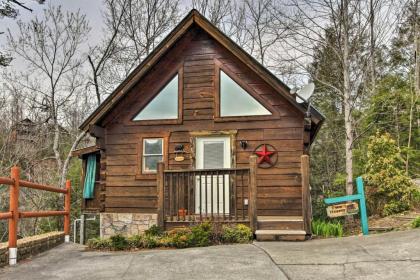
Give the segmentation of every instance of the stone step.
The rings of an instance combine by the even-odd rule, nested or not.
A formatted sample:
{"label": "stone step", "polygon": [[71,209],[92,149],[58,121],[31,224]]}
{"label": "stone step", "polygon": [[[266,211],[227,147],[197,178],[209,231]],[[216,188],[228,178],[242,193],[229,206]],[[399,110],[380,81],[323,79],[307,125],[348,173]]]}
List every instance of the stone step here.
{"label": "stone step", "polygon": [[304,217],[296,216],[259,216],[257,219],[257,225],[259,230],[302,230],[304,229],[303,218]]}
{"label": "stone step", "polygon": [[258,241],[304,241],[306,237],[306,232],[302,230],[263,230],[259,229],[255,232],[257,240]]}

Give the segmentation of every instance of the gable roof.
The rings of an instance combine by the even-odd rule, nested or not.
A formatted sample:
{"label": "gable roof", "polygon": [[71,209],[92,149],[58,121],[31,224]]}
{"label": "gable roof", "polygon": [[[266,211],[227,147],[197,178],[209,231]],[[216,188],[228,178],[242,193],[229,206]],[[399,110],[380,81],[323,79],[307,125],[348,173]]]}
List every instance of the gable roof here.
{"label": "gable roof", "polygon": [[[279,79],[226,35],[196,10],[192,9],[181,21],[167,36],[130,74],[97,108],[81,125],[80,129],[87,131],[90,125],[97,124],[129,91],[188,30],[194,23],[205,31],[214,39],[232,53],[236,57],[271,86],[285,98],[294,106],[304,114],[307,110],[307,104],[296,102],[295,96],[290,93],[290,88]],[[311,106],[310,110],[311,114],[311,119],[315,126],[312,128],[311,139],[313,139],[325,118],[321,113]]]}

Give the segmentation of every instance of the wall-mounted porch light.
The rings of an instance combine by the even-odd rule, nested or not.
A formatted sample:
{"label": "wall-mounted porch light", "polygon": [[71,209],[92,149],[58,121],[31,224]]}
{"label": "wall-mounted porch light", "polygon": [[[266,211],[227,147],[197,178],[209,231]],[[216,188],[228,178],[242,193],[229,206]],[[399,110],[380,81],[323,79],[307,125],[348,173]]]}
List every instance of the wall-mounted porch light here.
{"label": "wall-mounted porch light", "polygon": [[241,140],[240,143],[241,148],[245,150],[247,148],[248,144],[246,140]]}
{"label": "wall-mounted porch light", "polygon": [[185,159],[184,154],[184,145],[180,144],[179,144],[175,146],[175,161],[180,162],[184,160]]}

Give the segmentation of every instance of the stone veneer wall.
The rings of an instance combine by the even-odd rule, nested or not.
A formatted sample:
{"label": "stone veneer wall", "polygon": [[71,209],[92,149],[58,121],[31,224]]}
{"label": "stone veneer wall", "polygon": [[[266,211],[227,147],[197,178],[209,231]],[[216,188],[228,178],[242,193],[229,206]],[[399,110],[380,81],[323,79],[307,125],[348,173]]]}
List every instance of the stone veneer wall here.
{"label": "stone veneer wall", "polygon": [[[24,238],[18,240],[17,243],[18,250],[17,251],[18,254],[17,259],[19,263],[19,261],[30,257],[50,249],[64,242],[64,232],[52,232],[43,234]],[[4,243],[0,243],[0,267],[7,265],[9,263],[8,248],[8,243],[6,242]]]}
{"label": "stone veneer wall", "polygon": [[151,214],[139,213],[100,213],[100,236],[103,238],[107,238],[113,235],[117,234],[121,234],[127,236],[138,234],[144,231],[153,225],[157,225],[157,214],[149,213]]}

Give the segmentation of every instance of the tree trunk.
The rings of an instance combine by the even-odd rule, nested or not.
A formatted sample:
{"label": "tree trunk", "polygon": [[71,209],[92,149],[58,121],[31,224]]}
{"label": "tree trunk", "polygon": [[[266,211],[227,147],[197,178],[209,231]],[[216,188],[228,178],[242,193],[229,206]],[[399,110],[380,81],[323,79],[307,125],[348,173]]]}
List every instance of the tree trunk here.
{"label": "tree trunk", "polygon": [[351,114],[351,110],[352,102],[351,98],[350,77],[350,73],[349,66],[350,68],[349,53],[349,30],[348,7],[348,0],[344,0],[342,9],[343,31],[343,85],[344,97],[343,101],[344,105],[345,131],[346,136],[345,143],[346,171],[346,194],[349,195],[353,193],[353,156],[352,152],[353,136],[353,120]]}
{"label": "tree trunk", "polygon": [[83,130],[77,137],[73,143],[71,148],[64,162],[61,174],[59,185],[60,187],[64,188],[64,186],[66,179],[68,171],[70,160],[72,156],[72,153],[76,148],[80,142],[86,134],[85,130],[84,132]]}
{"label": "tree trunk", "polygon": [[411,95],[410,113],[409,118],[409,125],[407,149],[406,162],[406,172],[408,175],[409,165],[409,156],[410,152],[409,150],[411,146],[413,116],[415,104],[417,103],[417,99],[420,95],[420,28],[417,23],[418,21],[418,8],[419,0],[415,0],[414,15],[414,51],[415,63],[414,68],[415,66],[414,88],[415,92]]}

